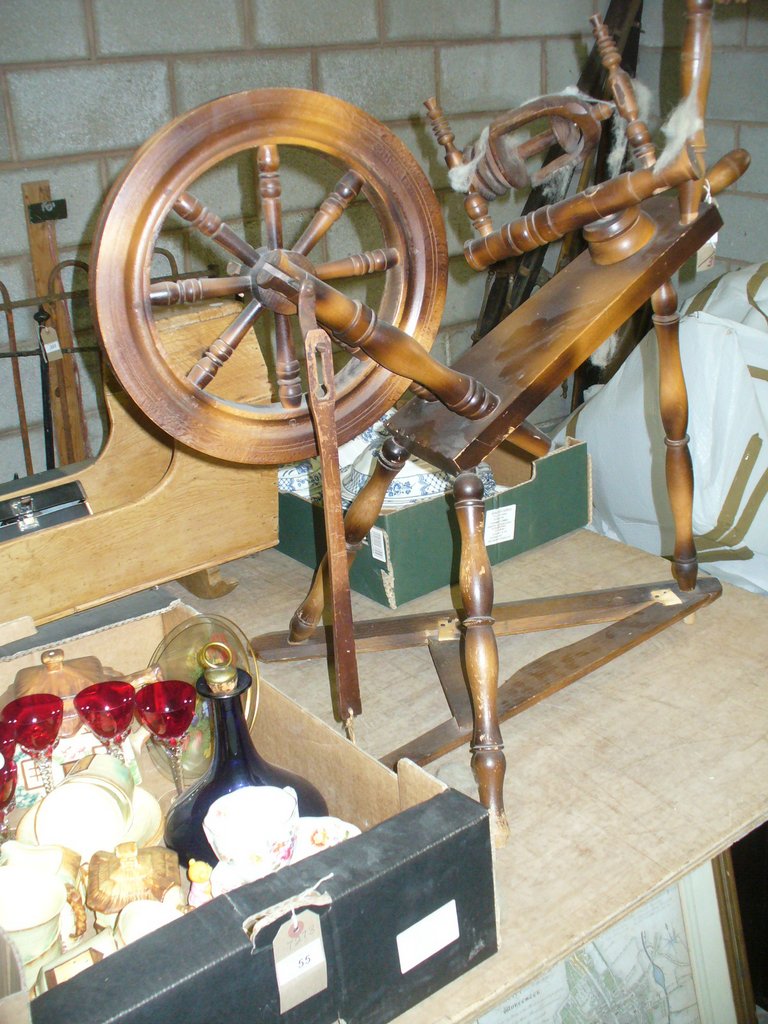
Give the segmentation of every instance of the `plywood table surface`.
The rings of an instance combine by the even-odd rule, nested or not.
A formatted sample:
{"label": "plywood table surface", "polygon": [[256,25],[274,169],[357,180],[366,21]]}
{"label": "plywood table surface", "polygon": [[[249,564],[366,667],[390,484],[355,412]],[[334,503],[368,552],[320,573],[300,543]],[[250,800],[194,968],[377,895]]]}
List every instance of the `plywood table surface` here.
{"label": "plywood table surface", "polygon": [[[434,1024],[472,1021],[699,864],[713,857],[768,817],[768,632],[764,629],[765,599],[726,585],[723,597],[699,613],[692,625],[679,624],[503,725],[508,768],[504,795],[513,835],[496,860],[501,946],[500,953],[397,1019],[399,1024]],[[494,570],[497,601],[648,582],[669,577],[668,563],[583,530],[501,565]],[[441,720],[446,710],[425,649],[359,658],[364,713],[356,728],[357,742],[378,756]],[[227,568],[241,583],[235,592],[200,609],[230,616],[251,634],[283,627],[309,578],[308,571],[275,552],[265,552]],[[268,667],[269,681],[329,722],[328,669],[321,661]],[[500,644],[502,680],[532,657],[592,631],[583,629],[505,639]],[[437,776],[469,791],[468,751],[465,747],[432,766]],[[451,600],[446,590],[405,606],[405,613],[444,608]],[[356,618],[394,614],[356,596]]]}

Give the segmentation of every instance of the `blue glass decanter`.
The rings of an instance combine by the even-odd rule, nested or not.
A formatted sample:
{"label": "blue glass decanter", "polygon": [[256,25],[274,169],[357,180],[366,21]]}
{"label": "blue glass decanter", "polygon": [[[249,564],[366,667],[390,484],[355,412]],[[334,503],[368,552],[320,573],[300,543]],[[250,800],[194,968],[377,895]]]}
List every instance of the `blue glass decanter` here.
{"label": "blue glass decanter", "polygon": [[[244,786],[291,786],[297,794],[299,814],[303,816],[325,816],[328,812],[324,799],[313,785],[301,777],[270,764],[256,751],[247,726],[240,696],[252,685],[252,678],[245,670],[233,667],[231,651],[219,641],[207,645],[201,660],[209,666],[195,684],[198,694],[209,702],[211,712],[213,752],[207,772],[172,805],[167,818],[164,835],[165,845],[178,853],[180,863],[186,866],[191,858],[216,866],[217,858],[208,841],[203,829],[203,821],[212,803],[220,797]],[[218,657],[225,655],[224,664],[212,662],[210,647]]]}

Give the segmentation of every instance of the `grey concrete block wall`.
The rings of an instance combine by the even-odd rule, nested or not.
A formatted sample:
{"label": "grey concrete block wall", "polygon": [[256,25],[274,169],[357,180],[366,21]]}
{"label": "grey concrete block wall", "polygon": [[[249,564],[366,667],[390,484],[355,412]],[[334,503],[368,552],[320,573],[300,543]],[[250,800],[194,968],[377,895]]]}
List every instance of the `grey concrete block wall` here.
{"label": "grey concrete block wall", "polygon": [[[287,86],[325,90],[359,105],[383,121],[405,142],[434,185],[445,213],[452,257],[445,319],[435,352],[451,360],[468,344],[484,283],[461,262],[461,243],[469,234],[459,200],[448,191],[446,169],[424,122],[422,101],[435,92],[450,116],[460,147],[470,143],[495,114],[544,90],[559,89],[573,81],[589,45],[587,20],[592,11],[604,9],[608,0],[474,0],[470,5],[440,0],[178,0],[3,0],[0,11],[0,277],[17,296],[31,292],[31,279],[20,187],[23,181],[48,179],[55,196],[67,199],[70,216],[56,226],[61,258],[86,258],[96,218],[110,183],[138,145],[168,119],[230,91]],[[717,11],[713,143],[752,146],[758,158],[768,150],[768,98],[764,87],[768,42],[768,6],[761,0]],[[646,0],[639,75],[662,92],[659,110],[674,103],[680,34],[677,15],[683,0]],[[735,220],[733,237],[723,242],[724,269],[755,258],[759,237],[746,237],[765,212],[766,170],[756,165],[736,188],[734,201],[723,209]],[[239,195],[244,175],[226,167],[200,182],[200,192],[251,238],[260,237],[252,193]],[[298,232],[326,186],[325,177],[285,154],[286,235]],[[4,391],[0,427],[0,475],[20,469],[20,446],[12,442],[14,405]],[[205,248],[176,226],[162,240],[189,270],[206,264]],[[361,233],[353,217],[327,248],[334,253]],[[20,340],[31,343],[34,324],[20,311],[16,319]],[[519,210],[519,195],[495,212],[498,223]],[[34,413],[34,375],[27,366],[24,378]],[[0,347],[8,342],[0,326]]]}
{"label": "grey concrete block wall", "polygon": [[8,72],[7,84],[18,154],[22,161],[136,147],[171,117],[169,77],[166,64],[157,60],[117,64],[101,64],[42,68]]}

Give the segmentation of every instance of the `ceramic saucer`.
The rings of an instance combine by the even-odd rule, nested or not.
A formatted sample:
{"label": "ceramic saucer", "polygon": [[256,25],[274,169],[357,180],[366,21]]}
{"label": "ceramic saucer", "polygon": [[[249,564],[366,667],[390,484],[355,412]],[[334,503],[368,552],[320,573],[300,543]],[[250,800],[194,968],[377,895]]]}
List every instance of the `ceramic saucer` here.
{"label": "ceramic saucer", "polygon": [[348,839],[361,834],[360,829],[354,825],[337,818],[328,816],[321,817],[303,817],[299,819],[298,826],[297,838],[291,863],[295,863]]}

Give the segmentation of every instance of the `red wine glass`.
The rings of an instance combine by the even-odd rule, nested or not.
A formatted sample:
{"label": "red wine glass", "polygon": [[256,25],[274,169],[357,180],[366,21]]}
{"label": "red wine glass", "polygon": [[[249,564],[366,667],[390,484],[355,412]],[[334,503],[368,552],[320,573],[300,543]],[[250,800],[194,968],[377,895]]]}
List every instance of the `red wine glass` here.
{"label": "red wine glass", "polygon": [[13,809],[17,778],[17,766],[11,758],[3,761],[0,771],[0,843],[7,837],[7,813]]}
{"label": "red wine glass", "polygon": [[168,754],[177,793],[182,794],[183,784],[180,741],[189,728],[194,717],[197,694],[194,686],[184,681],[171,679],[157,681],[144,686],[135,695],[136,711],[140,721],[157,738]]}
{"label": "red wine glass", "polygon": [[63,718],[63,703],[61,698],[56,695],[47,693],[31,693],[15,699],[3,709],[2,720],[15,728],[17,743],[25,753],[33,758],[43,781],[46,792],[51,792],[53,788],[53,778],[51,764],[52,753],[58,737]]}
{"label": "red wine glass", "polygon": [[101,741],[107,749],[107,753],[126,764],[121,745],[130,728],[136,703],[136,692],[131,684],[117,680],[109,680],[103,683],[94,683],[75,695],[74,700],[75,710],[88,727]]}

